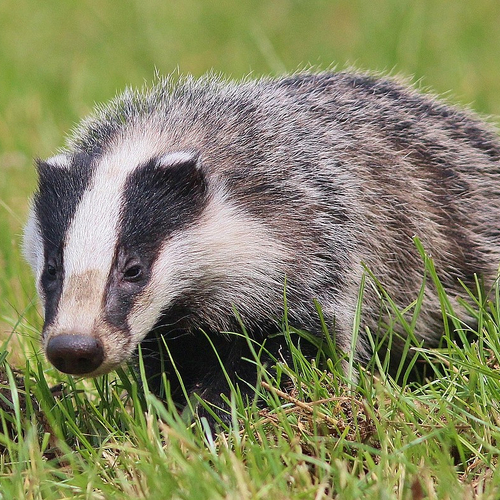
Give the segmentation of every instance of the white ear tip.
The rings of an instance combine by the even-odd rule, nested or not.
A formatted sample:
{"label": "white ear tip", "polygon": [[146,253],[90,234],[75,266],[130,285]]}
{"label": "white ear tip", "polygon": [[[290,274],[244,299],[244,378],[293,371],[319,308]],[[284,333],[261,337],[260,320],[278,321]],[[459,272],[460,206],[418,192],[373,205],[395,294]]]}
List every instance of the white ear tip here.
{"label": "white ear tip", "polygon": [[61,167],[65,168],[69,166],[70,162],[70,159],[68,155],[64,154],[58,154],[56,155],[51,157],[43,162],[53,167]]}
{"label": "white ear tip", "polygon": [[166,167],[171,166],[178,165],[184,163],[188,163],[197,162],[199,158],[198,153],[191,151],[178,151],[174,152],[168,153],[160,157],[159,164]]}

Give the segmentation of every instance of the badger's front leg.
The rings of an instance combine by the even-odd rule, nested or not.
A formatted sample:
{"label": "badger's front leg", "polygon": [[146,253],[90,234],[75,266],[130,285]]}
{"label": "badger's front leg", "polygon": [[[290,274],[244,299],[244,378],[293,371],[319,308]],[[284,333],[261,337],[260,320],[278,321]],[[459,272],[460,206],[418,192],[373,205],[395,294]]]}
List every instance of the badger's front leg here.
{"label": "badger's front leg", "polygon": [[[225,423],[229,423],[231,418],[226,399],[230,399],[231,389],[238,384],[242,397],[251,396],[257,379],[257,370],[247,338],[234,334],[225,335],[199,332],[196,334],[186,333],[176,337],[168,338],[153,332],[142,342],[141,347],[147,381],[150,390],[161,398],[166,396],[165,380],[174,403],[181,409],[188,404],[186,397],[191,401],[195,401],[195,394],[209,405],[214,413]],[[206,417],[212,427],[215,419],[203,405],[196,403],[195,407],[197,415]]]}

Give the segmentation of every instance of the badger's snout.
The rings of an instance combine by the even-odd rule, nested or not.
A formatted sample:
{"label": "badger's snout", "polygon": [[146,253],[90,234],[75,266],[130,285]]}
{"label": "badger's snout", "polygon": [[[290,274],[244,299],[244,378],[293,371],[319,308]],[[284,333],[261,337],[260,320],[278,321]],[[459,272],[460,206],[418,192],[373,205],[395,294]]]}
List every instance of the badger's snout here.
{"label": "badger's snout", "polygon": [[104,351],[102,343],[97,339],[91,336],[83,334],[61,334],[50,338],[46,348],[46,355],[50,362],[60,371],[68,374],[77,375],[84,375],[92,373],[100,367],[104,359]]}

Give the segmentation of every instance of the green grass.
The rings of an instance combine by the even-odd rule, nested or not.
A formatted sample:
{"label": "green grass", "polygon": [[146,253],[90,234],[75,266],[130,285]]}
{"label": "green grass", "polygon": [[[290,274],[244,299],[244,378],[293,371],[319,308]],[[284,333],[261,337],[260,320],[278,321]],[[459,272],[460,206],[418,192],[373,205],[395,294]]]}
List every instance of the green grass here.
{"label": "green grass", "polygon": [[[323,358],[310,362],[296,349],[291,366],[278,365],[273,377],[262,370],[263,383],[257,388],[265,404],[245,406],[236,392],[233,399],[233,414],[240,427],[218,436],[208,436],[202,421],[190,425],[170,407],[161,405],[151,395],[138,393],[134,374],[126,370],[113,377],[78,383],[60,376],[40,357],[38,339],[42,321],[36,307],[33,280],[20,255],[20,233],[35,180],[31,158],[48,156],[63,144],[63,135],[98,102],[111,98],[119,89],[152,80],[155,71],[201,74],[212,69],[230,76],[277,74],[312,65],[319,68],[355,66],[360,68],[406,75],[461,104],[485,114],[500,115],[500,2],[489,0],[450,3],[446,0],[384,0],[377,3],[359,0],[239,0],[166,2],[162,0],[46,0],[42,2],[5,0],[0,3],[0,338],[4,340],[9,364],[21,370],[14,375],[5,363],[0,378],[0,498],[325,498],[499,498],[500,479],[497,470],[499,434],[499,345],[500,303],[498,290],[492,301],[468,299],[479,325],[478,334],[465,336],[467,328],[458,321],[442,293],[443,313],[461,333],[462,346],[458,348],[446,333],[442,350],[418,351],[436,373],[430,382],[398,385],[385,375],[386,359],[373,359],[381,374],[361,373],[357,390],[352,393],[334,361],[325,361],[333,350],[326,343]],[[418,296],[404,317],[392,307],[390,298],[380,293],[393,318],[410,334],[420,305]],[[295,383],[288,393],[280,393],[277,379],[286,374]],[[427,261],[427,279],[433,279],[432,263]],[[50,389],[62,382],[60,392]]]}
{"label": "green grass", "polygon": [[[267,498],[497,498],[500,494],[500,475],[497,471],[500,436],[500,373],[500,291],[497,287],[488,301],[478,285],[477,291],[464,290],[464,302],[481,328],[477,333],[458,320],[444,294],[442,300],[443,313],[462,334],[460,347],[446,332],[441,350],[416,349],[417,362],[424,361],[432,367],[433,376],[420,383],[400,385],[383,373],[371,369],[386,362],[376,356],[368,370],[362,369],[355,391],[337,368],[336,354],[326,337],[315,359],[306,359],[299,348],[289,345],[294,357],[288,365],[278,360],[269,372],[257,361],[261,378],[255,389],[261,401],[245,402],[236,389],[230,401],[233,425],[214,435],[203,420],[193,420],[176,411],[171,400],[161,403],[146,389],[138,392],[139,382],[135,371],[121,370],[114,376],[84,382],[62,377],[34,358],[21,373],[13,373],[5,362],[0,389],[1,426],[0,491],[4,498],[236,498],[240,499]],[[419,314],[419,298],[403,312],[396,309],[387,295],[382,302],[399,321]],[[426,259],[427,277],[437,283],[431,259]],[[282,391],[280,381],[286,376],[290,381]],[[284,336],[289,338],[290,328],[285,325]]]}

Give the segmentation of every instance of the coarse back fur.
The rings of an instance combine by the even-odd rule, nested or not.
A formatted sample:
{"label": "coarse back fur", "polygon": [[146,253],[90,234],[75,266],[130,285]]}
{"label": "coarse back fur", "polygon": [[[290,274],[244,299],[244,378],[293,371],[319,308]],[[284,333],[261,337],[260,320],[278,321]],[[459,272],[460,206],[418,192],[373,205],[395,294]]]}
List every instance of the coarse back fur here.
{"label": "coarse back fur", "polygon": [[[472,287],[475,273],[484,277],[487,286],[493,284],[500,259],[500,144],[494,131],[473,116],[393,81],[350,73],[317,73],[235,83],[209,77],[172,83],[169,78],[142,92],[127,91],[80,125],[62,154],[39,164],[40,183],[26,231],[26,255],[34,268],[45,309],[44,345],[50,359],[63,371],[93,375],[109,371],[131,356],[141,341],[150,354],[147,370],[151,379],[163,372],[175,379],[171,363],[154,355],[163,348],[151,338],[160,336],[168,346],[188,388],[218,405],[228,385],[203,331],[213,340],[231,377],[253,381],[253,368],[241,359],[249,354],[246,341],[220,334],[240,328],[233,312],[237,310],[250,334],[261,341],[276,331],[283,314],[284,279],[291,324],[321,336],[321,328],[313,301],[318,300],[340,350],[351,350],[353,321],[364,263],[375,275],[401,308],[416,299],[422,281],[423,265],[411,238],[418,236],[435,263],[440,278],[452,297],[461,289],[459,279]],[[437,344],[442,334],[441,314],[435,290],[428,286],[416,332],[430,346]],[[376,333],[380,314],[378,295],[367,287],[356,358],[365,362],[371,353],[364,334],[366,326]],[[85,363],[71,372],[75,350]],[[173,382],[174,396],[182,400],[180,389]]]}

